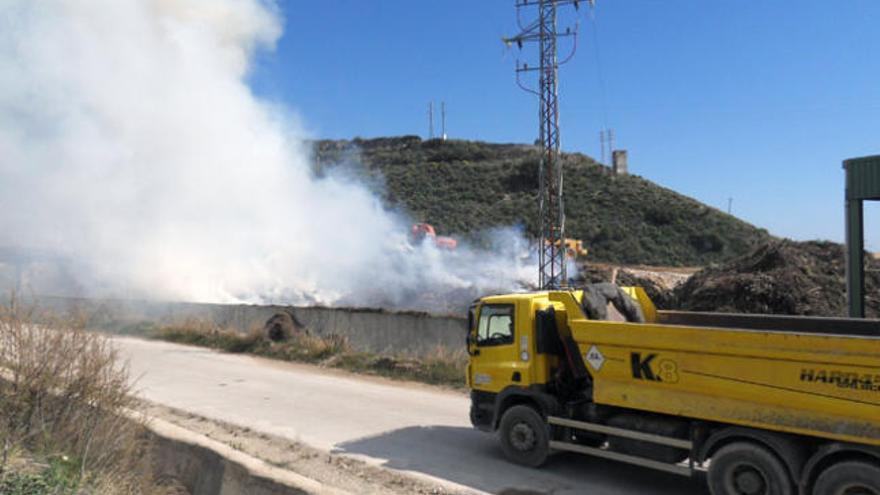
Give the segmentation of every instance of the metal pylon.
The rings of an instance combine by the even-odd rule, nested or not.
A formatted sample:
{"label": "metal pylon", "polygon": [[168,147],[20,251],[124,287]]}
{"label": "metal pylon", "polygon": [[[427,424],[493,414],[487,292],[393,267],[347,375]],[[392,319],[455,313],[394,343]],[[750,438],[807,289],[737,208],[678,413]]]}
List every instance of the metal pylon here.
{"label": "metal pylon", "polygon": [[[539,188],[538,195],[539,217],[539,284],[542,289],[558,289],[567,285],[565,233],[565,219],[563,197],[563,171],[560,156],[559,106],[558,101],[558,67],[570,59],[571,55],[562,62],[558,59],[557,42],[560,37],[572,36],[576,40],[577,29],[568,29],[560,33],[557,29],[557,11],[560,6],[571,5],[577,8],[580,0],[518,0],[516,4],[519,15],[523,9],[537,7],[537,19],[524,27],[520,22],[521,32],[513,37],[503,39],[508,45],[515,43],[521,48],[527,42],[538,43],[539,67],[530,67],[525,63],[517,62],[517,83],[525,90],[537,95],[540,100],[539,118],[540,122],[539,136],[541,156],[539,167]],[[534,90],[523,85],[520,78],[522,73],[538,71],[538,89]]]}

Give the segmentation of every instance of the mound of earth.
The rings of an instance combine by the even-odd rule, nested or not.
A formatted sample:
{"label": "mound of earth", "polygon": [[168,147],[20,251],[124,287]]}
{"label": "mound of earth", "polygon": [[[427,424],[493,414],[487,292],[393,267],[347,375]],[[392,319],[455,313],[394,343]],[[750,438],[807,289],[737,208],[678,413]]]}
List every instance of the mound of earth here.
{"label": "mound of earth", "polygon": [[[816,241],[804,242],[782,240],[768,242],[748,254],[720,265],[707,268],[695,274],[674,292],[675,306],[683,310],[746,313],[826,316],[847,316],[845,278],[845,248],[840,244]],[[873,259],[866,259],[866,312],[868,317],[880,317],[880,263]]]}
{"label": "mound of earth", "polygon": [[688,275],[676,274],[671,277],[658,277],[654,271],[624,267],[616,267],[612,265],[592,263],[587,263],[579,267],[579,275],[574,281],[574,287],[580,287],[584,285],[611,282],[623,287],[632,286],[642,287],[651,300],[658,309],[669,309],[674,306],[673,289],[682,283]]}
{"label": "mound of earth", "polygon": [[[519,226],[527,238],[535,239],[540,231],[537,203],[540,150],[536,146],[456,140],[422,140],[416,136],[313,142],[316,175],[339,174],[347,178],[355,177],[372,188],[389,209],[405,212],[415,222],[430,222],[441,235],[449,235],[469,244],[482,245],[491,242],[484,234],[500,227]],[[747,253],[770,238],[767,232],[719,210],[635,175],[614,175],[611,169],[580,153],[563,153],[566,237],[583,240],[589,251],[589,261],[629,265],[698,266],[727,261]]]}

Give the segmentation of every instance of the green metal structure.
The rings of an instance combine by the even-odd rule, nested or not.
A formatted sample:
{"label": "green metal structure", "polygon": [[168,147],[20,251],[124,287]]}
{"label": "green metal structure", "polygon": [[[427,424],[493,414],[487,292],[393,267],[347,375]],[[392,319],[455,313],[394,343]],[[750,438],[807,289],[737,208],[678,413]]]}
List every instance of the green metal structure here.
{"label": "green metal structure", "polygon": [[865,314],[864,302],[865,298],[864,265],[864,235],[863,204],[864,200],[880,200],[880,155],[845,160],[842,165],[846,172],[846,226],[847,260],[846,264],[848,308],[850,317],[864,318]]}

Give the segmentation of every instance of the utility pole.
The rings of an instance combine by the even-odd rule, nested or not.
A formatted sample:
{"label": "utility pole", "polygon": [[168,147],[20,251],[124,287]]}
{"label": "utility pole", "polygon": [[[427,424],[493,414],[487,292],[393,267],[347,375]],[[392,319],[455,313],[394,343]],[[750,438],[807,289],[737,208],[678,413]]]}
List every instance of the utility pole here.
{"label": "utility pole", "polygon": [[615,148],[614,143],[615,138],[614,133],[614,129],[607,129],[608,151],[608,156],[611,157],[613,163],[613,153]]}
{"label": "utility pole", "polygon": [[[521,49],[524,43],[537,43],[539,55],[538,67],[532,67],[518,60],[516,68],[517,82],[521,88],[538,96],[540,100],[540,120],[539,135],[541,157],[539,171],[539,284],[541,289],[558,289],[567,285],[565,250],[565,221],[563,199],[563,172],[560,157],[560,144],[558,90],[558,68],[573,56],[574,48],[569,56],[560,63],[557,53],[557,40],[563,37],[571,37],[576,40],[577,29],[568,28],[560,33],[557,28],[557,12],[559,7],[570,5],[577,9],[581,0],[516,0],[518,20],[522,11],[535,7],[537,11],[537,19],[526,25],[520,24],[521,31],[516,35],[503,40],[509,46],[514,43]],[[519,76],[529,72],[538,72],[538,89],[534,90],[523,85]]]}
{"label": "utility pole", "polygon": [[727,211],[728,215],[731,215],[732,213],[732,208],[733,198],[731,197],[728,198],[728,202]]}
{"label": "utility pole", "polygon": [[604,165],[611,165],[614,163],[610,163],[605,159],[607,158],[613,161],[614,147],[614,129],[602,129],[599,134],[601,154],[601,159],[600,163]]}
{"label": "utility pole", "polygon": [[445,101],[441,101],[441,138],[444,142],[447,138],[446,127],[446,110]]}
{"label": "utility pole", "polygon": [[430,101],[428,107],[429,134],[429,139],[434,139],[434,128],[433,105],[433,101]]}

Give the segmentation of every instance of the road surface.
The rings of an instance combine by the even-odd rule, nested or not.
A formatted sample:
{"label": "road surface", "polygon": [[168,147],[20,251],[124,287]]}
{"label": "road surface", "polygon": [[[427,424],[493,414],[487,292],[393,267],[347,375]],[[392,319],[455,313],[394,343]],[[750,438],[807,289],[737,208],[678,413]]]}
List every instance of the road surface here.
{"label": "road surface", "polygon": [[296,440],[327,451],[344,453],[393,470],[422,475],[477,491],[496,494],[509,489],[528,490],[524,493],[563,495],[706,495],[703,479],[688,479],[603,460],[574,455],[557,455],[541,470],[527,469],[505,462],[494,436],[471,429],[468,418],[469,400],[463,393],[354,375],[303,365],[276,362],[248,356],[225,354],[199,348],[161,342],[124,338],[113,339],[130,364],[138,393],[146,399],[192,413]]}

